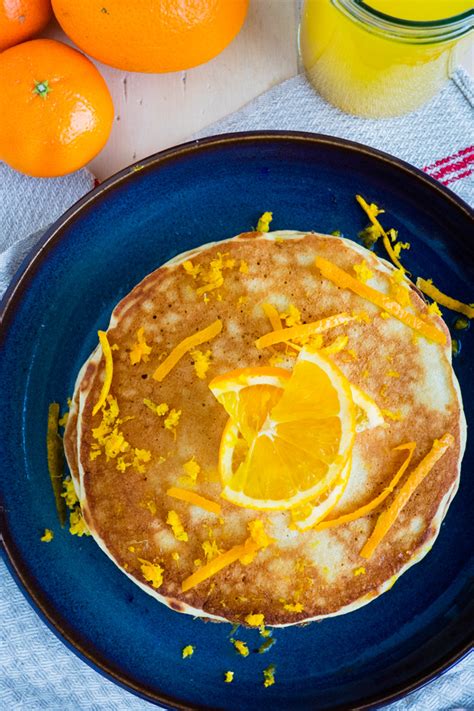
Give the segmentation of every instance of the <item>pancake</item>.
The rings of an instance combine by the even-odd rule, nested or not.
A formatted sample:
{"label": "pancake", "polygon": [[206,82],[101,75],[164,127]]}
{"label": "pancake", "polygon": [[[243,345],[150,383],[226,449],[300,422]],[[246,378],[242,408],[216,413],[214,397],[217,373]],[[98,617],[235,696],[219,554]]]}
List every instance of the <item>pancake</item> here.
{"label": "pancake", "polygon": [[[408,289],[409,308],[447,334],[445,346],[428,340],[366,300],[322,277],[313,264],[318,254],[354,275],[353,266],[364,260],[372,275],[366,284],[388,295],[393,287],[395,267],[349,240],[318,234],[283,231],[265,234],[248,233],[178,256],[143,279],[113,310],[107,334],[113,349],[113,378],[110,390],[119,407],[120,433],[133,450],[150,452],[149,461],[139,460],[119,472],[116,457],[107,458],[104,451],[93,454],[97,443],[92,431],[99,426],[102,414],[91,415],[105,377],[103,350],[98,346],[79,373],[65,435],[66,454],[87,525],[102,550],[139,586],[176,611],[217,620],[244,623],[249,614],[263,614],[267,625],[284,626],[349,612],[375,599],[430,550],[458,486],[466,430],[459,387],[451,365],[451,340],[442,318],[431,312],[415,286]],[[221,436],[228,417],[207,386],[210,379],[237,368],[266,365],[277,356],[279,367],[291,369],[295,360],[282,349],[256,349],[255,340],[272,329],[261,306],[268,301],[280,311],[296,306],[306,324],[343,311],[363,310],[369,317],[333,329],[324,336],[327,343],[344,334],[350,338],[347,348],[330,356],[350,382],[371,396],[386,415],[384,424],[355,434],[349,484],[330,517],[346,514],[370,501],[386,488],[403,460],[394,448],[405,442],[417,442],[411,466],[416,466],[444,433],[451,433],[455,441],[418,487],[369,561],[361,558],[360,551],[372,531],[380,510],[338,527],[300,532],[292,527],[290,511],[256,511],[231,504],[220,497],[222,486],[218,472],[218,455]],[[275,542],[258,552],[250,564],[237,561],[183,594],[180,584],[212,556],[246,540],[248,522],[258,519]],[[199,349],[211,353],[208,372],[200,379],[188,352],[160,383],[151,377],[160,363],[179,342],[218,319],[223,323],[222,332]],[[230,260],[221,287],[203,292],[186,262],[208,269],[211,259]],[[166,495],[170,486],[186,487],[222,505],[220,516]],[[166,403],[170,409],[181,413],[177,425],[166,430],[160,417],[143,402]],[[152,350],[147,358],[132,366],[130,356],[141,327]],[[158,563],[164,574],[155,589],[143,573],[143,562]],[[167,521],[170,510],[177,513],[188,540],[176,536]],[[199,464],[195,484],[182,466],[189,461]]]}

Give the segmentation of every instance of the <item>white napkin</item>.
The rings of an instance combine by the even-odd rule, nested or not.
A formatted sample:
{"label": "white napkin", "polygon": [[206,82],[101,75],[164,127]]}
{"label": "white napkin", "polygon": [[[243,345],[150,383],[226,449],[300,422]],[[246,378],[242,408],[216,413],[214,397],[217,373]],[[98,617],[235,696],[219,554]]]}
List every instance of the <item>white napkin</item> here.
{"label": "white napkin", "polygon": [[[445,183],[468,202],[474,203],[474,148],[472,144],[474,91],[472,81],[459,69],[440,94],[419,111],[397,119],[369,120],[347,116],[329,105],[313,92],[303,76],[288,80],[255,100],[243,109],[203,132],[199,136],[234,131],[265,129],[306,130],[349,138],[384,150],[408,161]],[[149,703],[135,697],[96,673],[64,646],[42,622],[25,600],[4,565],[0,560],[0,615],[2,622],[0,634],[0,707],[12,711],[139,711],[152,708]],[[44,180],[26,178],[0,164],[0,295],[4,291],[20,262],[40,237],[44,228],[93,186],[93,177],[85,170],[63,178]],[[387,707],[391,711],[410,709],[418,711],[474,710],[474,655],[471,655],[424,688]]]}

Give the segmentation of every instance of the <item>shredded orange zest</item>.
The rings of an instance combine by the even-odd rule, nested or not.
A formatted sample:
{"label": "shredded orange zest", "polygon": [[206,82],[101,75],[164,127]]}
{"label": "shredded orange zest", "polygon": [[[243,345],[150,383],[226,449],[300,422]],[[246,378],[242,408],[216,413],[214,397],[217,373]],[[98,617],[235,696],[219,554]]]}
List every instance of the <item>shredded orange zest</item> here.
{"label": "shredded orange zest", "polygon": [[257,228],[257,232],[267,233],[269,230],[269,226],[273,218],[273,213],[267,211],[262,214],[258,221]]}
{"label": "shredded orange zest", "polygon": [[61,494],[62,499],[63,498],[68,509],[73,510],[79,502],[71,476],[62,481],[62,485],[64,490]]}
{"label": "shredded orange zest", "polygon": [[268,303],[263,303],[262,307],[265,314],[269,320],[272,328],[275,332],[282,329],[282,323],[278,312],[276,308],[272,304]]}
{"label": "shredded orange zest", "polygon": [[199,379],[205,379],[206,374],[210,366],[211,354],[211,350],[207,350],[204,352],[198,349],[193,349],[190,353],[193,362],[194,368],[196,374]]}
{"label": "shredded orange zest", "polygon": [[[268,303],[264,303],[262,307],[274,331],[282,330],[282,323],[281,319],[283,316],[283,314],[280,315],[277,310],[272,304]],[[300,350],[300,347],[295,344],[289,342],[285,342],[287,346],[296,350]],[[295,324],[289,324],[287,320],[287,326]],[[294,309],[294,307],[290,306],[290,309]]]}
{"label": "shredded orange zest", "polygon": [[43,536],[39,539],[43,542],[47,542],[48,543],[52,540],[53,540],[54,535],[52,530],[45,528]]}
{"label": "shredded orange zest", "polygon": [[361,566],[353,570],[353,575],[356,576],[366,574],[366,570],[365,567]]}
{"label": "shredded orange zest", "polygon": [[154,564],[144,559],[139,558],[138,560],[141,562],[141,571],[146,581],[150,582],[153,588],[158,589],[162,585],[163,581],[163,575],[164,569],[158,564]]}
{"label": "shredded orange zest", "polygon": [[149,355],[152,349],[146,342],[144,334],[144,328],[140,327],[136,332],[136,336],[137,340],[129,354],[130,361],[133,366],[141,362],[142,359],[146,363],[149,359]]}
{"label": "shredded orange zest", "polygon": [[260,627],[265,624],[264,623],[264,615],[262,614],[248,614],[245,618],[245,622],[249,625],[255,627]]}
{"label": "shredded orange zest", "polygon": [[255,344],[258,349],[262,349],[272,345],[297,338],[307,338],[315,334],[318,334],[327,330],[347,323],[354,320],[357,320],[357,316],[346,313],[341,313],[320,320],[315,322],[285,328],[268,333],[258,339]]}
{"label": "shredded orange zest", "polygon": [[400,489],[394,499],[391,505],[384,511],[379,516],[373,531],[360,553],[363,558],[370,559],[376,548],[385,536],[394,523],[414,492],[431,470],[436,463],[453,444],[455,440],[452,434],[446,433],[438,440],[434,440],[432,448],[411,473],[406,481]]}
{"label": "shredded orange zest", "polygon": [[446,342],[446,336],[444,332],[431,324],[426,322],[414,314],[407,311],[396,302],[388,296],[359,281],[343,270],[331,262],[321,257],[316,257],[315,263],[323,275],[338,286],[342,288],[346,288],[352,291],[361,297],[371,302],[425,337],[437,343],[444,345]]}
{"label": "shredded orange zest", "polygon": [[299,613],[303,611],[303,605],[300,603],[287,603],[285,604],[284,605],[284,609],[289,612],[295,613]]}
{"label": "shredded orange zest", "polygon": [[240,640],[231,640],[237,652],[241,655],[245,657],[247,657],[249,653],[249,651],[246,643]]}
{"label": "shredded orange zest", "polygon": [[249,270],[248,264],[245,260],[241,259],[240,262],[239,272],[245,274],[247,274]]}
{"label": "shredded orange zest", "polygon": [[257,552],[260,547],[253,541],[248,541],[243,544],[236,545],[200,568],[182,582],[182,592],[186,592],[214,575],[224,568],[230,565],[238,560],[242,557]]}
{"label": "shredded orange zest", "polygon": [[474,304],[467,304],[448,296],[442,292],[433,285],[432,280],[426,280],[419,277],[416,282],[416,286],[424,293],[438,303],[451,310],[461,313],[470,319],[474,318]]}
{"label": "shredded orange zest", "polygon": [[386,488],[376,497],[365,505],[347,514],[341,516],[337,518],[324,520],[318,523],[314,528],[316,531],[339,526],[358,519],[368,514],[380,505],[389,495],[394,489],[404,474],[410,463],[416,446],[416,442],[410,442],[396,447],[394,451],[399,451],[407,450],[408,454],[405,460]]}
{"label": "shredded orange zest", "polygon": [[377,219],[376,215],[384,211],[379,209],[376,205],[373,204],[369,205],[361,195],[356,195],[356,199],[357,201],[369,218],[370,222],[378,229],[383,239],[384,246],[391,260],[397,267],[405,272],[407,271],[400,262],[391,244],[390,237]]}
{"label": "shredded orange zest", "polygon": [[263,670],[264,681],[263,684],[266,688],[273,685],[275,682],[275,667],[274,665],[270,665],[270,666]]}
{"label": "shredded orange zest", "polygon": [[387,409],[382,409],[381,412],[384,417],[392,420],[393,421],[400,421],[404,419],[404,416],[400,410],[396,411],[392,411]]}
{"label": "shredded orange zest", "polygon": [[366,282],[374,276],[374,272],[369,268],[365,260],[353,266],[354,271],[356,274],[356,278],[360,281],[364,283]]}
{"label": "shredded orange zest", "polygon": [[192,645],[188,645],[184,647],[182,651],[182,658],[184,659],[193,655],[194,651],[194,647]]}
{"label": "shredded orange zest", "polygon": [[91,534],[84,519],[84,518],[79,505],[70,513],[70,524],[69,531],[72,535],[76,535],[81,538],[84,535],[90,536]]}
{"label": "shredded orange zest", "polygon": [[56,508],[61,526],[64,526],[66,519],[66,507],[64,499],[62,496],[62,483],[64,471],[64,456],[63,443],[58,431],[59,407],[59,403],[51,403],[48,409],[47,432],[46,438],[47,450],[47,461],[49,474],[54,495]]}
{"label": "shredded orange zest", "polygon": [[[436,315],[440,317],[444,316],[438,306],[437,302],[433,301],[428,307],[428,313],[431,315]],[[455,327],[456,329],[456,325],[455,323]]]}
{"label": "shredded orange zest", "polygon": [[221,506],[217,503],[199,495],[194,492],[176,487],[170,487],[166,492],[166,494],[172,497],[203,509],[217,515],[221,515]]}
{"label": "shredded orange zest", "polygon": [[204,552],[206,560],[210,561],[214,559],[224,551],[219,548],[217,542],[214,540],[206,540],[202,542],[201,546]]}
{"label": "shredded orange zest", "polygon": [[256,519],[249,522],[247,527],[250,534],[250,540],[257,544],[259,548],[265,548],[271,544],[274,540],[266,533],[263,521],[260,519]]}
{"label": "shredded orange zest", "polygon": [[143,404],[149,409],[156,414],[161,417],[165,416],[169,412],[169,407],[166,403],[156,404],[148,398],[143,399]]}
{"label": "shredded orange zest", "polygon": [[202,267],[199,265],[194,265],[192,261],[190,260],[186,260],[182,265],[187,274],[191,275],[195,280],[202,270]]}
{"label": "shredded orange zest", "polygon": [[164,428],[172,432],[175,439],[176,439],[176,428],[179,422],[182,413],[181,410],[177,410],[173,408],[169,413],[163,423]]}
{"label": "shredded orange zest", "polygon": [[212,324],[192,335],[186,338],[177,345],[154,372],[153,378],[160,383],[172,369],[186,353],[198,346],[216,337],[222,331],[222,321],[218,319],[212,323]]}
{"label": "shredded orange zest", "polygon": [[234,678],[234,672],[232,671],[226,671],[225,674],[224,679],[225,683],[232,683],[232,682]]}
{"label": "shredded orange zest", "polygon": [[390,295],[403,307],[411,306],[410,293],[410,289],[404,278],[404,272],[399,269],[393,272],[390,278]]}
{"label": "shredded orange zest", "polygon": [[300,310],[292,304],[289,305],[283,312],[279,314],[280,318],[284,321],[287,327],[301,325],[302,323]]}
{"label": "shredded orange zest", "polygon": [[105,402],[109,393],[113,375],[113,361],[112,352],[108,341],[106,332],[98,330],[98,334],[99,340],[105,361],[105,377],[100,394],[99,398],[92,411],[92,415],[95,416]]}
{"label": "shredded orange zest", "polygon": [[173,510],[169,510],[167,517],[166,522],[172,529],[172,531],[176,539],[179,541],[188,542],[188,535],[184,529],[181,521],[178,514]]}

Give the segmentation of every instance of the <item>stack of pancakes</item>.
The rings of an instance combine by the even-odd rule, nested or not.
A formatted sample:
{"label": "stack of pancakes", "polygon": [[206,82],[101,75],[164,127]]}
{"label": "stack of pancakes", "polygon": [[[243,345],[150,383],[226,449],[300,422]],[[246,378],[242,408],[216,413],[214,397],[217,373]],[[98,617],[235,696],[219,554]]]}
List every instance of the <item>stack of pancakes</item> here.
{"label": "stack of pancakes", "polygon": [[[363,260],[371,273],[368,284],[384,294],[390,293],[395,268],[358,245],[340,237],[286,231],[264,234],[248,233],[183,254],[149,274],[114,308],[106,336],[113,352],[113,377],[110,390],[118,411],[111,414],[128,449],[122,467],[117,466],[120,455],[97,451],[97,431],[104,419],[103,409],[93,415],[105,379],[105,359],[99,345],[79,372],[65,436],[66,454],[87,525],[100,547],[139,586],[176,611],[217,620],[244,622],[249,614],[262,613],[267,625],[288,625],[352,611],[388,590],[398,577],[431,549],[458,485],[466,429],[458,384],[451,365],[451,341],[444,320],[432,312],[412,285],[407,308],[446,333],[445,345],[432,342],[361,297],[326,280],[315,267],[315,258],[320,255],[350,273]],[[330,336],[349,335],[348,348],[330,356],[348,380],[368,394],[387,415],[382,425],[356,433],[349,482],[331,517],[350,512],[375,498],[389,483],[402,460],[394,448],[405,442],[417,442],[412,462],[414,467],[445,432],[453,435],[455,441],[416,490],[368,561],[359,556],[381,510],[337,527],[299,531],[291,524],[291,511],[257,511],[224,501],[218,469],[220,441],[228,416],[209,390],[209,379],[237,368],[267,365],[278,351],[279,367],[292,369],[295,358],[284,349],[257,350],[255,340],[272,329],[261,305],[271,303],[282,313],[293,304],[306,324],[340,312],[364,311],[369,318],[332,329]],[[260,520],[273,541],[246,564],[238,560],[183,594],[181,584],[212,556],[247,540],[249,521]],[[158,366],[179,342],[220,318],[223,330],[201,349],[210,367],[198,377],[195,359],[187,352],[160,383],[152,377]],[[221,505],[220,515],[172,498],[166,492],[172,486],[186,488]],[[222,283],[208,290],[200,288],[196,265],[208,270],[211,260],[227,261]],[[152,352],[131,363],[139,329]],[[176,419],[164,427],[165,417],[145,405],[144,401],[168,405],[167,415],[174,411]],[[146,564],[158,564],[163,578],[154,583],[143,571]],[[169,511],[177,513],[185,535],[176,535],[169,518]]]}

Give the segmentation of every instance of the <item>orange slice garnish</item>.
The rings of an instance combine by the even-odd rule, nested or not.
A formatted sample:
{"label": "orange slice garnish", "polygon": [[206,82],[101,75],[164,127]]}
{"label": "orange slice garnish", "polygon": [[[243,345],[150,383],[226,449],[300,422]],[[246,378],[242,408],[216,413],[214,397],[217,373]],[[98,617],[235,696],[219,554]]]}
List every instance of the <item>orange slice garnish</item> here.
{"label": "orange slice garnish", "polygon": [[430,472],[437,462],[454,443],[454,437],[450,433],[446,433],[438,440],[434,440],[431,450],[425,456],[410,474],[408,478],[403,485],[398,491],[394,499],[388,508],[382,512],[378,518],[373,531],[360,552],[361,557],[370,559],[377,547],[386,535],[413,494],[424,479]]}
{"label": "orange slice garnish", "polygon": [[[287,509],[320,496],[337,480],[348,460],[355,434],[355,410],[349,383],[337,366],[307,346],[300,352],[291,376],[285,380],[284,390],[276,386],[277,369],[268,369],[269,382],[254,383],[267,388],[262,391],[245,385],[250,376],[249,369],[243,369],[244,385],[240,390],[235,389],[236,371],[227,376],[232,387],[225,386],[225,376],[215,379],[209,386],[231,417],[222,436],[219,459],[219,466],[223,487],[222,496],[235,504],[249,508],[271,510]],[[233,394],[229,399],[225,397],[227,390]]]}
{"label": "orange slice garnish", "polygon": [[313,527],[330,513],[333,508],[337,505],[345,490],[350,477],[352,462],[352,457],[351,456],[342,471],[334,486],[328,490],[322,498],[313,504],[308,503],[296,508],[292,510],[292,521],[294,526],[300,531],[304,531]]}
{"label": "orange slice garnish", "polygon": [[283,389],[291,377],[291,373],[285,369],[267,366],[269,367],[252,367],[237,369],[216,377],[209,384],[210,390],[226,411],[242,436],[250,445],[263,424],[271,408],[277,404],[283,393]]}

